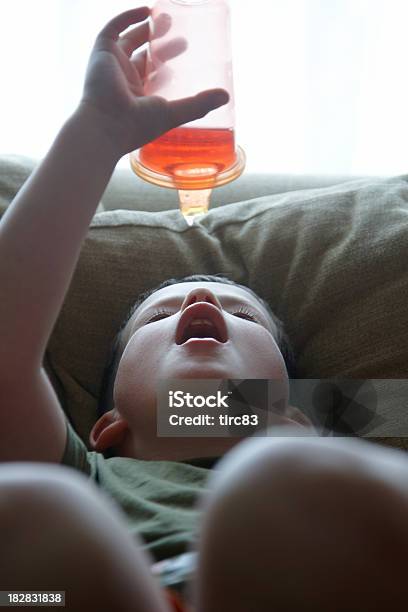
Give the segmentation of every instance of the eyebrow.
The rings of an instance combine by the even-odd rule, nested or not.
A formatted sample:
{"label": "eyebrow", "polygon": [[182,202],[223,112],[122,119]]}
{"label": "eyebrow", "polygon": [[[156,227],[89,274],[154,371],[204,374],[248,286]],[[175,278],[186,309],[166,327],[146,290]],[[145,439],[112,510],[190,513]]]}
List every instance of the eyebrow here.
{"label": "eyebrow", "polygon": [[[216,296],[223,306],[232,305],[238,303],[242,304],[257,311],[268,324],[268,326],[274,338],[276,339],[276,325],[261,303],[254,304],[243,298],[230,295],[224,296]],[[165,298],[158,302],[146,307],[146,309],[141,311],[146,313],[153,309],[157,309],[166,306],[174,305],[175,302],[182,304],[186,296],[182,295],[180,296],[176,296]],[[140,312],[136,315],[138,308],[132,316],[133,320],[131,326],[132,329],[136,319],[140,317]]]}

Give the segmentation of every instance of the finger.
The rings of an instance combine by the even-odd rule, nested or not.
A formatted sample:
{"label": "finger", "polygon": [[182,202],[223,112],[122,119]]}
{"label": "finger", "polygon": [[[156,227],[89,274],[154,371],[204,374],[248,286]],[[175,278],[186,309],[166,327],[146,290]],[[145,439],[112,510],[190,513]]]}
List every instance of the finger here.
{"label": "finger", "polygon": [[[119,45],[129,58],[135,50],[149,40],[149,35],[151,33],[150,40],[154,40],[166,34],[171,25],[171,16],[166,14],[161,14],[153,23],[153,32],[150,31],[150,24],[147,22],[141,26],[130,31],[119,38]],[[165,43],[162,49],[158,49],[156,53],[159,60],[163,62],[180,54],[186,50],[187,46],[187,40],[181,37]],[[137,62],[138,66],[141,63]],[[131,60],[135,63],[135,60]]]}
{"label": "finger", "polygon": [[228,103],[229,99],[229,95],[227,91],[222,89],[214,89],[201,92],[195,96],[173,101],[168,103],[169,109],[170,120],[174,127],[193,121],[202,117],[213,110]]}
{"label": "finger", "polygon": [[156,64],[155,59],[159,60],[160,62],[164,62],[176,57],[186,51],[188,44],[186,39],[182,37],[178,37],[171,40],[165,43],[160,46],[154,46],[154,53],[152,53],[152,60],[154,64]]}
{"label": "finger", "polygon": [[148,21],[143,24],[133,29],[119,38],[118,43],[120,47],[129,58],[134,51],[145,43],[149,41],[150,25]]}
{"label": "finger", "polygon": [[[166,80],[171,71],[163,65],[165,62],[183,53],[187,48],[187,41],[183,38],[177,38],[162,46],[162,48],[154,53],[154,58],[150,58],[149,62],[147,61],[148,57],[147,49],[138,53],[133,57],[131,58],[131,62],[135,67],[141,77],[146,79],[151,82],[155,81],[155,91],[157,91],[157,78],[161,80],[164,75],[166,75]],[[149,94],[153,94],[153,90],[149,90]]]}
{"label": "finger", "polygon": [[133,64],[141,78],[144,79],[146,74],[147,56],[147,50],[143,50],[145,51],[140,52],[131,59],[131,63]]}
{"label": "finger", "polygon": [[165,13],[160,13],[157,17],[153,18],[152,31],[152,41],[163,36],[169,31],[171,27],[172,19],[170,15]]}
{"label": "finger", "polygon": [[154,95],[160,92],[166,84],[170,82],[174,75],[174,72],[163,63],[158,70],[152,72],[150,71],[148,75],[144,81],[144,87],[145,95],[150,96]]}
{"label": "finger", "polygon": [[99,34],[97,39],[108,39],[116,42],[121,32],[122,32],[130,26],[134,24],[146,20],[150,15],[150,11],[149,7],[146,6],[126,11],[118,15],[106,24]]}

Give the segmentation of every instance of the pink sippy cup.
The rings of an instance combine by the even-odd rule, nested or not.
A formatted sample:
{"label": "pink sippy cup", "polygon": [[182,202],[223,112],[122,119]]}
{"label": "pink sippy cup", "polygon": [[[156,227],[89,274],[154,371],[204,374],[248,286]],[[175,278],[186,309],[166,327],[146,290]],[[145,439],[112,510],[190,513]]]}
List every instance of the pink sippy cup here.
{"label": "pink sippy cup", "polygon": [[231,44],[230,35],[230,14],[227,0],[156,0],[151,11],[152,23],[144,84],[144,95],[155,95],[171,100],[192,96],[206,89],[222,88],[228,91],[230,98],[228,104],[216,109],[203,118],[173,129],[130,155],[131,166],[138,176],[157,185],[179,190],[180,210],[190,225],[208,211],[211,192],[213,188],[229,183],[241,175],[245,166],[245,156],[243,150],[236,145]]}

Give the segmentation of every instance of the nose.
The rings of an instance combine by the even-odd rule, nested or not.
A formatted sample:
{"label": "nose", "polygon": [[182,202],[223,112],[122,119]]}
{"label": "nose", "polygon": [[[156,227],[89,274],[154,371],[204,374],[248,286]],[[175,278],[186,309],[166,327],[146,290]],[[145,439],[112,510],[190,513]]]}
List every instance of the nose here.
{"label": "nose", "polygon": [[209,289],[202,287],[189,291],[182,304],[181,309],[182,313],[187,307],[196,302],[208,302],[212,304],[221,310],[222,310],[221,304],[215,294]]}

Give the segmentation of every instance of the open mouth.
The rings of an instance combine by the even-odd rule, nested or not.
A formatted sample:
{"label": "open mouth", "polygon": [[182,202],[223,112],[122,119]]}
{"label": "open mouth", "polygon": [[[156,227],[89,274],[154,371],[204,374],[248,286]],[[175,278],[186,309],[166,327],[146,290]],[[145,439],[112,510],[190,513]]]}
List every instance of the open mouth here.
{"label": "open mouth", "polygon": [[207,319],[194,319],[188,326],[184,332],[181,343],[184,344],[187,340],[195,338],[197,339],[210,338],[215,340],[221,343],[222,339],[216,327]]}
{"label": "open mouth", "polygon": [[224,318],[219,308],[206,302],[198,302],[186,308],[180,318],[176,334],[176,344],[183,344],[192,339],[211,339],[220,343],[225,343],[228,338],[227,330]]}

